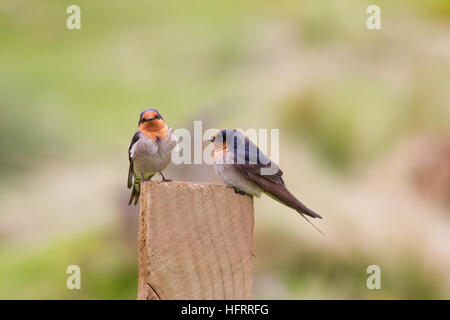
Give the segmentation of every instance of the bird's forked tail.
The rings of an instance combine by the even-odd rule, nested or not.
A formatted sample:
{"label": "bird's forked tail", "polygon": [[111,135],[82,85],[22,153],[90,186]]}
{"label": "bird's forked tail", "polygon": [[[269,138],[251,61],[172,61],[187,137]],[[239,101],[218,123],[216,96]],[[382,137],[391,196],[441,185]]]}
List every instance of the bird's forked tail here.
{"label": "bird's forked tail", "polygon": [[133,202],[134,200],[134,205],[137,205],[140,195],[140,183],[136,183],[138,184],[133,184],[131,187],[131,193],[128,205],[131,205]]}

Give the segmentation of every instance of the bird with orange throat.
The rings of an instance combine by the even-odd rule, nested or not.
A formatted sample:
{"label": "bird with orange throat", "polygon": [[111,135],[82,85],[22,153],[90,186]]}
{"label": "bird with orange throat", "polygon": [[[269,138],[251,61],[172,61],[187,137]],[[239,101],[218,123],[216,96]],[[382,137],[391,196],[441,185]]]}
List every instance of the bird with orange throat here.
{"label": "bird with orange throat", "polygon": [[145,110],[140,114],[137,132],[134,135],[128,150],[129,164],[128,181],[127,186],[132,189],[129,204],[133,203],[136,205],[140,196],[140,187],[141,181],[145,181],[150,180],[158,172],[161,176],[163,181],[171,181],[164,177],[162,172],[168,165],[171,159],[171,152],[177,143],[177,139],[172,130],[164,121],[160,113],[155,108],[150,108]]}
{"label": "bird with orange throat", "polygon": [[[242,133],[237,130],[230,129],[220,131],[210,139],[214,146],[213,150],[214,166],[216,173],[224,183],[232,187],[236,193],[259,197],[263,193],[283,204],[295,210],[310,223],[311,223],[306,216],[313,218],[322,218],[320,215],[307,207],[301,202],[288,190],[282,177],[283,173],[281,169],[273,162],[254,144]],[[318,228],[313,225],[318,231],[322,233]]]}

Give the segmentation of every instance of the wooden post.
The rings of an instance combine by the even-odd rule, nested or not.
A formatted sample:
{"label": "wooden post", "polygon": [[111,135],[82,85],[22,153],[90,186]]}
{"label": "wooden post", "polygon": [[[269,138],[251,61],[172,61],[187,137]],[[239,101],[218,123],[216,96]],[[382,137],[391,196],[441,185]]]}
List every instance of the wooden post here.
{"label": "wooden post", "polygon": [[149,182],[142,183],[140,210],[140,223],[138,240],[139,250],[139,268],[138,299],[251,299],[253,291],[253,264],[252,253],[254,218],[252,197],[237,194],[229,187],[218,185],[181,182]]}

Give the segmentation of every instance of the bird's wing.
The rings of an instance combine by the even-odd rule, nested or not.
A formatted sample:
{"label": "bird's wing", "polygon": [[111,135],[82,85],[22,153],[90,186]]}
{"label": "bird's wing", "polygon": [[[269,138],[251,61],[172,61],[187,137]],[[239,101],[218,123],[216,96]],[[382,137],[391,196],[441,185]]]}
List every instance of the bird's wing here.
{"label": "bird's wing", "polygon": [[127,184],[128,188],[131,188],[133,184],[133,164],[134,148],[133,148],[140,137],[140,134],[138,130],[134,135],[131,142],[128,150],[129,166],[128,176],[128,180]]}
{"label": "bird's wing", "polygon": [[[239,145],[235,139],[233,147],[234,149],[234,163],[238,165],[243,172],[240,172],[247,176],[247,173],[250,173],[261,176],[270,181],[276,184],[284,185],[284,182],[282,178],[283,172],[279,169],[278,165],[274,163],[254,144],[247,138],[245,138],[245,145]],[[267,171],[264,173],[268,173],[269,169],[274,174],[262,174],[262,170],[266,169]]]}
{"label": "bird's wing", "polygon": [[[271,162],[269,158],[255,145],[246,137],[245,148],[238,146],[234,153],[235,157],[235,161],[234,166],[239,172],[262,188],[267,194],[284,204],[302,213],[314,218],[320,218],[322,217],[312,210],[308,208],[293,195],[288,191],[282,178],[283,173],[275,163]],[[263,170],[271,167],[273,174],[264,174]]]}

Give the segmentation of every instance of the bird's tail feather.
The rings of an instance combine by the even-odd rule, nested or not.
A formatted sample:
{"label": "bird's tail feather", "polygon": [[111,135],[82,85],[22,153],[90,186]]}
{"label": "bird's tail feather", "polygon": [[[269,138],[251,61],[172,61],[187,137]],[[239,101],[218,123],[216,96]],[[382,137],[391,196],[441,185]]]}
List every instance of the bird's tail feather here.
{"label": "bird's tail feather", "polygon": [[291,205],[289,205],[273,195],[267,192],[265,192],[265,194],[279,202],[285,205],[294,209],[295,210],[310,224],[318,231],[323,235],[325,236],[326,235],[305,216],[307,215],[313,218],[318,218],[322,219],[322,217],[318,214],[312,210],[308,208],[291,194],[290,193],[287,189],[285,189],[287,193],[295,199],[295,206]]}
{"label": "bird's tail feather", "polygon": [[321,216],[314,211],[305,206],[304,204],[297,199],[291,194],[294,200],[294,209],[295,209],[300,213],[306,214],[307,215],[313,218],[317,218],[322,219],[322,216]]}
{"label": "bird's tail feather", "polygon": [[302,211],[298,210],[297,210],[304,219],[310,224],[319,232],[323,235],[325,236],[325,233],[323,232],[316,226],[306,217]]}
{"label": "bird's tail feather", "polygon": [[136,206],[140,196],[140,183],[138,184],[134,184],[132,187],[131,193],[128,205],[131,205],[134,199],[134,206],[135,204]]}
{"label": "bird's tail feather", "polygon": [[132,186],[131,187],[132,189],[128,205],[130,206],[134,199],[134,205],[137,205],[140,195],[141,181],[149,181],[153,177],[155,173],[151,173],[149,174],[142,175],[142,177],[140,178],[136,178],[138,177],[134,176],[134,182]]}

